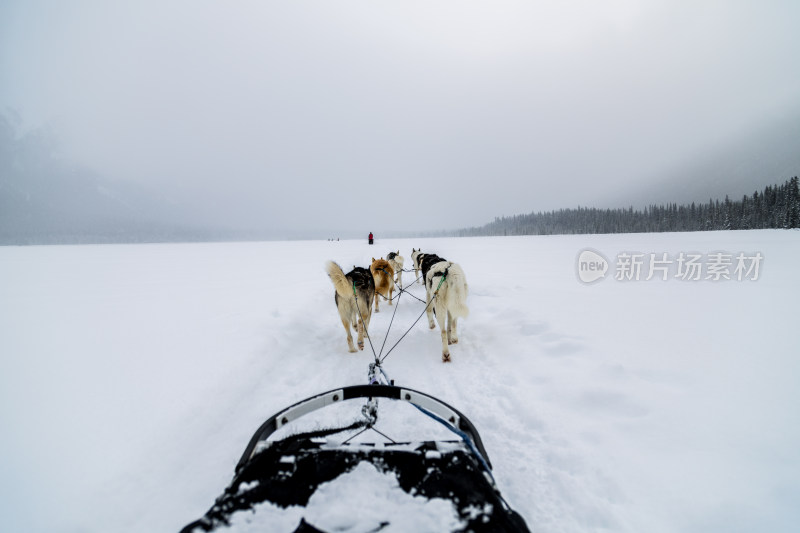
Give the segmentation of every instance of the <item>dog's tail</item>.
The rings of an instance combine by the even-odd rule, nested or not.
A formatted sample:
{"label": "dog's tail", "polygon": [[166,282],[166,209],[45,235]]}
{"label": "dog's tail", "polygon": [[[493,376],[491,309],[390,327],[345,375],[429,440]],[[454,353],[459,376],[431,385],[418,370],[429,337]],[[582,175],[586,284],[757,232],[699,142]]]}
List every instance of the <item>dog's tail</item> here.
{"label": "dog's tail", "polygon": [[468,292],[468,287],[465,275],[461,267],[455,263],[451,263],[447,270],[448,272],[446,282],[448,289],[448,298],[449,302],[448,309],[453,316],[459,318],[466,318],[469,314],[469,309],[466,304]]}
{"label": "dog's tail", "polygon": [[326,261],[326,271],[332,281],[338,295],[343,298],[349,298],[353,296],[353,288],[339,265],[333,261]]}

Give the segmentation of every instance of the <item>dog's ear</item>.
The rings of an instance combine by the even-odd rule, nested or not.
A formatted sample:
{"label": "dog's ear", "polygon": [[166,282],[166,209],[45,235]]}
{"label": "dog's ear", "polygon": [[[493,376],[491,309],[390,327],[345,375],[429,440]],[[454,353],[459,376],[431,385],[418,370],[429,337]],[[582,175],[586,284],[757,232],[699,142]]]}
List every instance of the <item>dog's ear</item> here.
{"label": "dog's ear", "polygon": [[375,258],[373,256],[372,261],[373,262],[375,262]]}
{"label": "dog's ear", "polygon": [[400,251],[399,248],[396,255],[400,255]]}

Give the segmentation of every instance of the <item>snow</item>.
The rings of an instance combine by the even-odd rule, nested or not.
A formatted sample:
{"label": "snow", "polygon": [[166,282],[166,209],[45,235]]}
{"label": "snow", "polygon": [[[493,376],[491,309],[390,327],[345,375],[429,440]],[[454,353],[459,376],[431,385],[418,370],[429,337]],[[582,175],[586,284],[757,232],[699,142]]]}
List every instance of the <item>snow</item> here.
{"label": "snow", "polygon": [[292,533],[303,518],[312,525],[325,531],[335,531],[345,533],[364,533],[378,531],[400,533],[412,531],[423,532],[436,532],[456,530],[464,525],[459,519],[457,510],[451,501],[438,498],[427,499],[420,496],[412,496],[401,489],[395,475],[391,473],[381,473],[371,463],[360,463],[351,471],[329,482],[321,484],[304,509],[294,506],[283,509],[269,502],[259,504],[254,508],[255,513],[249,511],[235,513],[231,519],[231,526],[220,529],[222,533],[259,533],[264,531],[264,526],[268,523],[270,531]]}
{"label": "snow", "polygon": [[[4,531],[63,533],[175,531],[204,513],[227,484],[250,436],[265,418],[306,397],[341,386],[365,383],[371,352],[349,353],[323,262],[332,258],[346,268],[399,249],[409,265],[411,247],[437,253],[462,265],[470,287],[470,317],[459,321],[459,344],[451,346],[452,364],[442,364],[440,334],[428,330],[423,317],[386,360],[384,369],[397,384],[432,394],[468,415],[481,432],[502,495],[536,532],[614,531],[619,532],[795,531],[800,518],[800,386],[800,364],[796,337],[800,232],[762,230],[741,232],[445,239],[345,241],[24,247],[0,247],[0,510]],[[618,253],[761,253],[764,257],[758,281],[616,281],[611,266],[606,279],[587,285],[577,279],[576,258],[588,248],[612,260]],[[422,303],[402,298],[384,352],[409,328],[422,310]],[[393,498],[392,477],[365,468],[335,482],[382,485],[385,498]],[[346,502],[332,509],[330,492],[315,493],[316,518],[347,519]],[[379,350],[395,308],[383,304],[370,325],[374,345]],[[382,400],[381,407],[405,423],[413,414]],[[435,518],[447,520],[448,511],[437,510]]]}

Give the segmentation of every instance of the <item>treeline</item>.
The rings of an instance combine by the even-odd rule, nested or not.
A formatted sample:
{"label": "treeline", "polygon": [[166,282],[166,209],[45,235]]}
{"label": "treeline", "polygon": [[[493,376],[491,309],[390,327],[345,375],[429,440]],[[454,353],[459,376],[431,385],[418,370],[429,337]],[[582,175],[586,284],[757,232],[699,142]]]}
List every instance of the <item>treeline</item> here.
{"label": "treeline", "polygon": [[798,177],[793,177],[781,185],[768,186],[761,192],[756,191],[750,196],[746,195],[740,200],[710,200],[706,203],[686,205],[652,205],[643,210],[635,210],[631,207],[620,209],[579,208],[495,218],[493,222],[481,227],[474,227],[451,232],[456,236],[491,236],[624,233],[729,230],[778,228],[785,229],[800,227],[800,191],[798,187]]}

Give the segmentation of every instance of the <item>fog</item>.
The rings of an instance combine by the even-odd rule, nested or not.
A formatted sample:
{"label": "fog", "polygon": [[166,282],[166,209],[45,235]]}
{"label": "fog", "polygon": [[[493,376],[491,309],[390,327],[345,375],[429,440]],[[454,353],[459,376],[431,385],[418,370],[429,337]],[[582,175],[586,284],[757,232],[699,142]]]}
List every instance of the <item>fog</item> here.
{"label": "fog", "polygon": [[752,159],[771,162],[773,142],[740,166],[747,174],[729,178],[746,191],[788,178],[795,161],[800,112],[799,31],[800,3],[789,1],[557,1],[325,2],[215,1],[132,2],[11,0],[0,5],[0,110],[17,118],[17,136],[47,126],[57,140],[59,157],[91,170],[97,176],[142,188],[202,225],[326,236],[344,233],[423,231],[482,225],[496,216],[578,206],[617,207],[644,201],[673,201],[674,193],[706,179],[715,186],[701,193],[726,195],[730,166],[713,175],[720,162],[765,138],[775,138],[787,160],[764,171]]}

